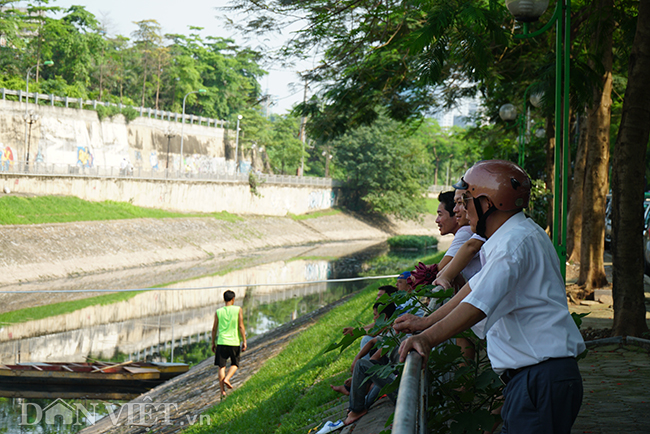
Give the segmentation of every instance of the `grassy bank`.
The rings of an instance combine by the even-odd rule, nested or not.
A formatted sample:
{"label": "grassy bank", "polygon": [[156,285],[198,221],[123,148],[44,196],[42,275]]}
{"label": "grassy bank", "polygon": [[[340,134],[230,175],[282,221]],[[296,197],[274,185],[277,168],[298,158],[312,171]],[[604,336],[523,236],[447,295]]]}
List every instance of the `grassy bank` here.
{"label": "grassy bank", "polygon": [[11,225],[55,223],[143,218],[211,217],[232,222],[242,220],[241,218],[227,212],[213,213],[188,213],[172,212],[156,209],[138,207],[126,202],[116,202],[112,201],[94,202],[87,201],[71,196],[42,196],[34,197],[2,196],[0,200],[0,225]]}
{"label": "grassy bank", "polygon": [[240,388],[231,392],[228,398],[221,404],[212,408],[205,413],[210,416],[211,424],[192,427],[184,432],[193,434],[218,432],[231,434],[288,433],[302,432],[301,428],[313,423],[322,411],[319,407],[341,397],[328,386],[332,383],[339,384],[349,373],[349,368],[356,352],[354,344],[342,353],[335,351],[324,354],[324,349],[333,341],[340,339],[342,327],[356,322],[365,323],[371,320],[371,306],[379,286],[390,281],[376,281],[348,302],[324,315],[316,324],[296,337],[279,355],[267,361],[261,369]]}
{"label": "grassy bank", "polygon": [[21,309],[0,314],[0,325],[6,325],[42,319],[59,315],[70,313],[90,306],[101,305],[106,305],[129,300],[142,291],[135,291],[133,292],[127,292],[115,293],[93,297],[86,298],[79,300],[56,303],[36,307]]}
{"label": "grassy bank", "polygon": [[[332,401],[347,402],[347,398],[333,391],[329,384],[341,384],[350,374],[350,365],[358,349],[355,343],[341,353],[337,351],[323,353],[330,343],[341,339],[341,330],[344,326],[365,324],[371,321],[371,306],[375,299],[377,287],[394,283],[394,279],[376,280],[345,304],[334,309],[322,317],[318,322],[295,338],[279,355],[267,361],[262,368],[241,387],[231,392],[227,400],[203,413],[210,416],[210,424],[192,426],[183,433],[199,434],[216,432],[232,434],[284,433],[307,432],[306,427],[320,420],[320,414],[331,405]],[[414,262],[420,260],[428,264],[438,262],[444,253],[440,252],[429,256],[394,261],[387,256],[370,261],[367,275],[384,273],[395,274],[398,270],[413,269]]]}

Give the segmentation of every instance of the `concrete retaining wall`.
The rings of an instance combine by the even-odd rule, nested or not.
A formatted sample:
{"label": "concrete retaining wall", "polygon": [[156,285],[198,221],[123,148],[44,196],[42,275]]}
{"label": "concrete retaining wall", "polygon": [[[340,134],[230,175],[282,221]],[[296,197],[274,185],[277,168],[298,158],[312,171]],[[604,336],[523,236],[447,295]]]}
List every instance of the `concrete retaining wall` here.
{"label": "concrete retaining wall", "polygon": [[132,203],[137,206],[187,212],[227,212],[246,215],[263,215],[284,216],[288,213],[303,214],[312,211],[331,208],[336,202],[336,196],[333,188],[324,186],[274,185],[262,184],[257,187],[259,195],[253,194],[248,183],[238,181],[232,182],[208,180],[173,180],[126,178],[100,178],[76,176],[0,174],[0,189],[8,188],[11,192],[40,195],[61,195],[74,196],[91,201],[103,201],[108,200]]}
{"label": "concrete retaining wall", "polygon": [[[165,169],[169,144],[169,170],[180,170],[180,135],[182,123],[146,117],[139,117],[128,123],[122,115],[100,121],[95,111],[30,104],[26,107],[39,115],[39,119],[32,124],[28,147],[25,142],[25,103],[5,100],[0,100],[0,160],[14,162],[25,161],[29,147],[30,162],[90,167],[119,167],[123,158],[128,158],[136,168],[148,170]],[[187,170],[191,172],[208,171],[234,171],[234,161],[226,160],[225,144],[226,134],[225,128],[185,123],[183,153]],[[168,141],[165,132],[174,129],[176,135]]]}

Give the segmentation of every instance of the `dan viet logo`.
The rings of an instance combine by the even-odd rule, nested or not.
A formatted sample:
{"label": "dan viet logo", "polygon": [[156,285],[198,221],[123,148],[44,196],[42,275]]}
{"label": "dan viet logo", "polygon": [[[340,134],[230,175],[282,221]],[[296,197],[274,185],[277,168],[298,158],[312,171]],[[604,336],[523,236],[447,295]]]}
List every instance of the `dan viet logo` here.
{"label": "dan viet logo", "polygon": [[175,403],[166,403],[152,402],[151,397],[145,397],[143,402],[129,403],[119,406],[104,406],[105,411],[98,413],[99,403],[68,403],[61,399],[57,399],[45,407],[32,403],[22,403],[21,416],[19,426],[35,426],[43,423],[47,425],[65,425],[84,426],[93,425],[105,416],[112,426],[134,426],[149,427],[165,425],[172,425],[185,426],[210,424],[210,415],[194,415],[188,414],[180,416],[176,414],[179,406]]}

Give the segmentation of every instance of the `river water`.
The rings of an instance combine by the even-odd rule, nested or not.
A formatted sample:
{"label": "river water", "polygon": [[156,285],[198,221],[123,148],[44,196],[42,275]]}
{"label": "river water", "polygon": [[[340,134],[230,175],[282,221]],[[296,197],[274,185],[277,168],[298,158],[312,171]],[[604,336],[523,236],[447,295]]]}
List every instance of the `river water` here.
{"label": "river water", "polygon": [[[34,362],[82,362],[88,359],[116,361],[145,360],[197,363],[212,355],[209,344],[215,309],[223,305],[223,285],[235,285],[236,304],[243,307],[245,323],[249,337],[260,334],[334,301],[367,285],[368,281],[338,283],[317,281],[357,276],[371,267],[375,259],[387,253],[385,243],[357,242],[353,243],[336,243],[271,251],[242,262],[241,268],[215,271],[206,262],[196,266],[202,274],[183,281],[160,285],[164,290],[142,292],[125,301],[104,305],[91,306],[72,313],[0,328],[0,364]],[[94,414],[82,415],[73,425],[62,419],[46,420],[47,410],[59,401],[40,399],[0,398],[0,431],[7,433],[73,433],[92,423],[95,417],[102,417],[117,405],[78,400],[65,400],[67,406],[82,402],[84,408],[94,407]],[[412,264],[413,254],[391,258],[398,263]],[[156,276],[157,270],[151,269],[152,276]]]}

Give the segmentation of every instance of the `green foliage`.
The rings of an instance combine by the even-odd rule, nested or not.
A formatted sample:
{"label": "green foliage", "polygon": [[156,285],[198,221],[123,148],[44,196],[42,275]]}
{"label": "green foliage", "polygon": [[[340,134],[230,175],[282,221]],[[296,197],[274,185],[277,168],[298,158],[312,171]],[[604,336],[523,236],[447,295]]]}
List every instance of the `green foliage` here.
{"label": "green foliage", "polygon": [[551,191],[546,188],[544,182],[541,180],[537,179],[532,181],[531,194],[529,205],[525,212],[527,216],[533,219],[536,223],[542,227],[546,227],[547,223],[547,212],[553,196]]}
{"label": "green foliage", "polygon": [[[202,88],[210,91],[198,99],[195,94],[187,98],[186,113],[224,119],[247,108],[259,106],[259,102],[263,100],[258,79],[267,73],[260,67],[261,54],[249,48],[236,45],[233,40],[215,37],[202,38],[198,33],[199,28],[190,28],[190,35],[163,35],[160,24],[153,20],[139,20],[132,40],[122,35],[109,36],[94,15],[81,6],[72,6],[66,9],[46,6],[47,2],[27,6],[27,13],[10,8],[17,2],[2,0],[0,15],[0,33],[8,43],[0,49],[0,87],[17,90],[25,88],[25,70],[48,59],[54,62],[52,66],[33,68],[30,81],[30,90],[64,97],[94,99],[127,105],[134,104],[180,112],[184,95],[188,92]],[[128,122],[134,118],[130,112],[123,112]]]}
{"label": "green foliage", "polygon": [[261,193],[258,190],[259,185],[263,183],[264,182],[260,182],[259,178],[255,175],[254,171],[250,170],[248,179],[249,183],[249,187],[251,194],[252,194],[257,197],[262,197]]}
{"label": "green foliage", "polygon": [[416,249],[421,250],[432,247],[438,244],[438,240],[432,236],[418,235],[400,235],[388,238],[387,242],[392,249]]}
{"label": "green foliage", "polygon": [[143,208],[134,206],[129,203],[109,201],[99,202],[88,202],[75,197],[67,196],[50,196],[30,197],[4,196],[0,199],[0,225],[17,224],[30,224],[53,223],[141,218],[203,217],[213,217],[221,220],[234,221],[242,219],[226,212],[205,214],[169,212],[164,210]]}
{"label": "green foliage", "polygon": [[396,122],[383,118],[371,126],[360,127],[347,133],[331,143],[335,151],[335,161],[344,177],[343,204],[353,210],[390,214],[403,219],[416,219],[424,208],[423,196],[427,158],[423,148],[405,136],[404,132]]}

